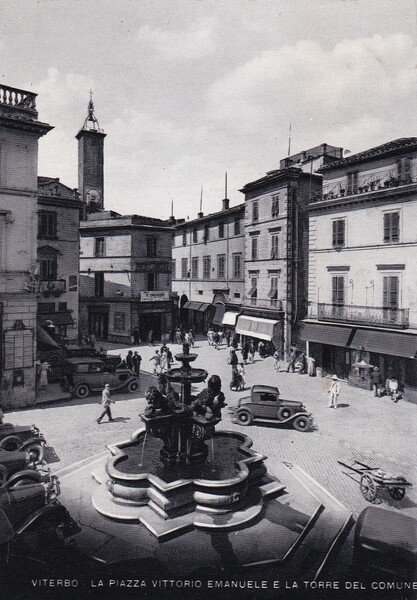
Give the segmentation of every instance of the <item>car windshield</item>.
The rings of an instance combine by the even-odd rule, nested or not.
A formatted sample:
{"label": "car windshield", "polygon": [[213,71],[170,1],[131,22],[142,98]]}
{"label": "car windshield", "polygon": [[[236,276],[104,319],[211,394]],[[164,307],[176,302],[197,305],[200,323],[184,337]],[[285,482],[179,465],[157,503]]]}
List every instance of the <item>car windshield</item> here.
{"label": "car windshield", "polygon": [[277,398],[275,394],[269,393],[261,393],[259,397],[259,401],[263,403],[264,402],[276,402]]}

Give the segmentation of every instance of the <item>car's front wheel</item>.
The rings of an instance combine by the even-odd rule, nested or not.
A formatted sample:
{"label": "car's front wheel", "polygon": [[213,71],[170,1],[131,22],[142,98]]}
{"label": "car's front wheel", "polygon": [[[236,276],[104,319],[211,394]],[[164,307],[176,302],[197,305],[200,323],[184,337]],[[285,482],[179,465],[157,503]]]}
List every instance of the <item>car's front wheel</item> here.
{"label": "car's front wheel", "polygon": [[78,398],[82,399],[88,397],[90,394],[90,389],[88,385],[86,384],[80,384],[75,387],[74,391],[74,395]]}
{"label": "car's front wheel", "polygon": [[294,429],[298,431],[302,431],[303,432],[308,430],[310,423],[308,418],[304,416],[299,416],[294,419],[293,424]]}
{"label": "car's front wheel", "polygon": [[236,415],[236,419],[239,424],[246,426],[251,424],[253,420],[253,417],[250,411],[246,410],[240,410]]}
{"label": "car's front wheel", "polygon": [[135,380],[132,381],[131,380],[127,386],[127,390],[131,393],[135,393],[139,388],[139,382]]}

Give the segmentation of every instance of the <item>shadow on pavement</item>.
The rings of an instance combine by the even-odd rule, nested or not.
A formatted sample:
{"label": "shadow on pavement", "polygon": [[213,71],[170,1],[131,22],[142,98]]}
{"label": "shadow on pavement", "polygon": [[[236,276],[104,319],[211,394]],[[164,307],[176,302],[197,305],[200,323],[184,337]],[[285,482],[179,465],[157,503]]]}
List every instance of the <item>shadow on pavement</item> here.
{"label": "shadow on pavement", "polygon": [[61,459],[59,457],[56,453],[54,448],[50,446],[46,446],[44,450],[44,460],[48,463],[53,463],[60,462]]}

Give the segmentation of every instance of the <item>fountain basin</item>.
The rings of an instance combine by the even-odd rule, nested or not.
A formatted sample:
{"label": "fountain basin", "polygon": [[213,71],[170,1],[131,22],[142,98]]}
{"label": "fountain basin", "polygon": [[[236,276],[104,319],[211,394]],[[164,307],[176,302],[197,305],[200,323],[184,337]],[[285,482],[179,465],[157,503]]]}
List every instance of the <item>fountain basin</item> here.
{"label": "fountain basin", "polygon": [[208,374],[206,370],[199,368],[194,368],[188,371],[183,368],[174,368],[167,371],[166,375],[169,381],[176,383],[198,383],[203,381],[207,378]]}

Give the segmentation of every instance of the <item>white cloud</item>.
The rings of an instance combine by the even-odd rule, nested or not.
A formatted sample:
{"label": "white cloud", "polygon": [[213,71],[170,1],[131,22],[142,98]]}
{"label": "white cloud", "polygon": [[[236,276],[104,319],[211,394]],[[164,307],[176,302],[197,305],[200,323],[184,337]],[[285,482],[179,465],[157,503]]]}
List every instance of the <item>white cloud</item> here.
{"label": "white cloud", "polygon": [[211,19],[202,20],[197,26],[190,26],[186,29],[178,30],[173,30],[154,28],[148,25],[141,27],[138,33],[137,38],[139,45],[154,48],[164,59],[182,59],[190,60],[199,59],[215,52],[216,46]]}

